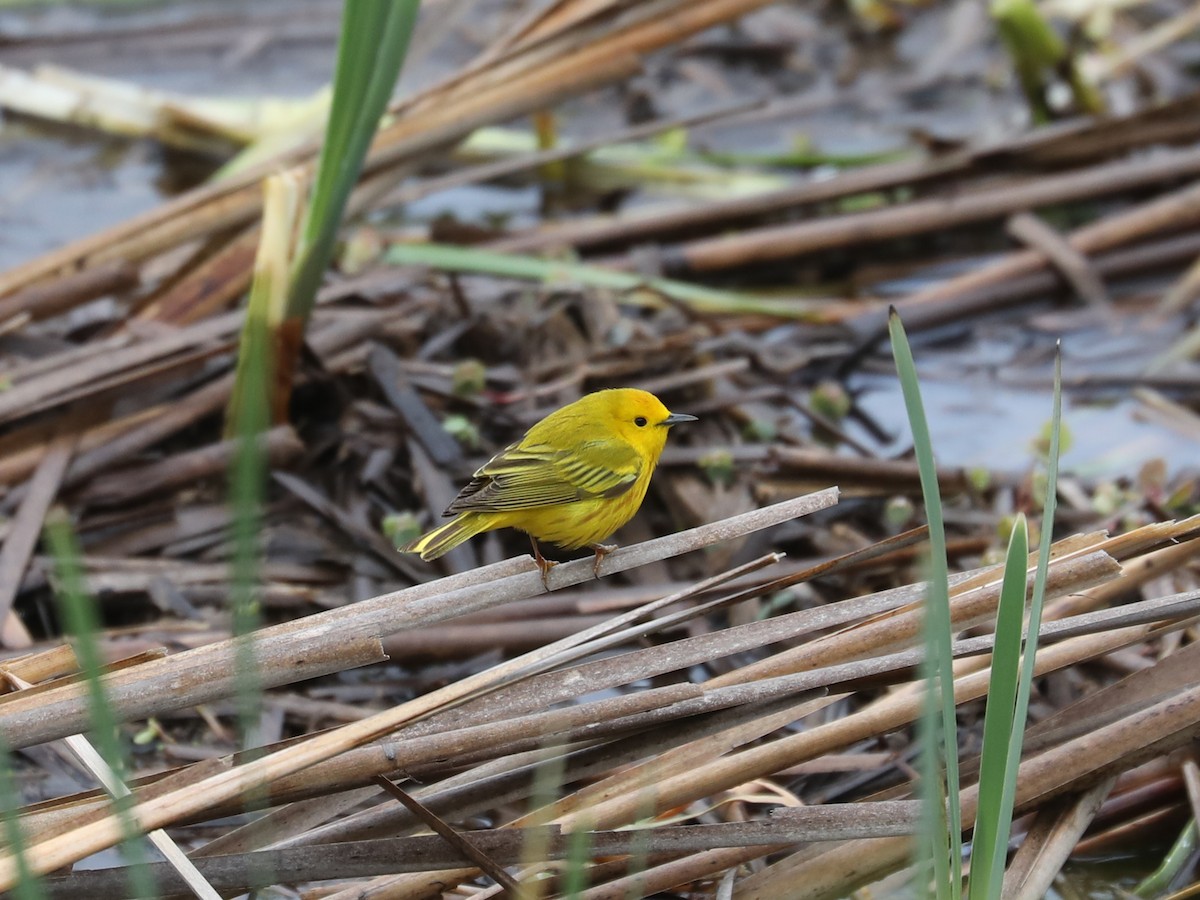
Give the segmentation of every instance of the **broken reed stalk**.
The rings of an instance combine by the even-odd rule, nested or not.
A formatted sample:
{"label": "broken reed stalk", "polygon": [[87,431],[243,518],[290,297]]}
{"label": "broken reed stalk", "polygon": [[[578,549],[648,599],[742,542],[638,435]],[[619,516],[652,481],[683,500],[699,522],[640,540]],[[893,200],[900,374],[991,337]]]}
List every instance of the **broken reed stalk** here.
{"label": "broken reed stalk", "polygon": [[[664,767],[662,758],[649,764],[654,772],[632,773],[618,778],[618,784],[604,783],[587,788],[574,798],[565,798],[539,813],[533,821],[545,821],[551,816],[565,826],[600,827],[648,814],[640,793],[647,783],[655,784],[654,804],[657,811],[685,804],[826,753],[841,749],[859,740],[910,724],[920,710],[920,695],[910,690],[881,701],[856,714],[759,748],[723,757],[721,745],[737,746],[755,738],[762,729],[773,730],[778,723],[757,721],[735,729],[728,742],[707,737],[697,749],[713,761],[704,763],[690,756],[673,771]],[[1146,638],[1148,627],[1135,627],[1087,638],[1076,638],[1037,653],[1038,673],[1068,666]],[[1170,532],[1192,527],[1187,521],[1165,529],[1153,525],[1139,534],[1105,541],[1105,545],[1126,555],[1136,547],[1145,547]],[[985,694],[990,671],[961,675],[956,682],[956,702],[961,703]],[[470,873],[443,871],[428,879],[402,879],[404,886],[396,896],[416,896],[434,883],[458,880]],[[1087,541],[1068,540],[1062,550],[1078,554]],[[814,711],[821,703],[784,711],[784,717]],[[1076,577],[1091,578],[1087,564],[1074,567]],[[590,805],[585,796],[608,798]],[[1071,591],[1071,585],[1059,583],[1059,591]],[[861,654],[850,652],[843,658],[854,658]]]}
{"label": "broken reed stalk", "polygon": [[[678,881],[671,881],[671,877],[679,877],[678,871],[673,874],[668,874],[665,881],[649,881],[655,885],[654,889],[664,889],[686,881],[690,881],[695,877],[701,877],[696,874],[696,869],[683,866],[682,872],[691,872],[691,877],[683,877]],[[768,852],[781,848],[764,847],[756,851],[751,851],[738,858],[733,860],[732,865],[735,865],[746,860],[763,856]],[[395,894],[406,896],[419,894],[420,890],[420,885],[410,882],[403,886],[407,888],[402,894]],[[1099,649],[1095,646],[1091,647],[1091,652],[1096,653],[1106,652],[1105,648],[1111,648],[1112,644],[1108,642],[1103,642],[1099,644]],[[732,776],[731,782],[736,782],[736,778],[741,778],[750,779],[755,778],[755,774],[751,772],[744,772]],[[1140,636],[1145,632],[1139,632],[1133,636],[1133,640],[1140,640]],[[1060,661],[1060,665],[1069,665],[1073,661],[1069,659],[1065,662]],[[448,877],[450,872],[443,872],[437,877]],[[610,895],[601,891],[595,896],[606,896]],[[979,683],[980,690],[985,690],[985,683]],[[463,876],[462,872],[455,872],[454,876],[459,877]],[[1085,652],[1080,654],[1081,658],[1086,658],[1087,654],[1086,649]],[[661,872],[655,872],[656,876]],[[912,714],[917,711],[913,709]],[[394,884],[394,888],[399,887]]]}
{"label": "broken reed stalk", "polygon": [[[225,372],[174,401],[139,410],[117,419],[81,424],[78,450],[67,471],[65,480],[66,486],[75,486],[116,463],[122,462],[222,408],[229,398],[234,379],[233,372]],[[403,316],[396,311],[353,316],[350,322],[334,320],[325,325],[318,310],[308,337],[310,345],[319,353],[331,354],[374,335],[394,317]],[[5,507],[22,501],[29,486],[16,483],[35,469],[42,455],[42,446],[33,446],[0,457],[0,484],[15,485],[1,501]],[[116,359],[105,364],[107,373],[122,372],[126,387],[138,378],[137,371],[126,372],[118,350]],[[75,378],[70,386],[79,396],[93,400],[103,409],[103,397],[92,396],[94,386]],[[178,333],[191,333],[194,340],[203,341],[204,333],[184,327]],[[242,324],[239,312],[238,318],[228,324],[230,337]],[[192,343],[185,343],[178,352],[187,353],[195,349]],[[334,371],[344,371],[343,365],[339,361],[329,367]],[[140,353],[140,344],[130,349]],[[54,368],[73,368],[67,365]]]}
{"label": "broken reed stalk", "polygon": [[0,299],[0,324],[18,316],[27,316],[32,321],[48,318],[67,311],[84,302],[136,288],[139,282],[137,269],[127,261],[119,260],[82,271],[64,274],[56,280],[42,284],[35,284]]}
{"label": "broken reed stalk", "polygon": [[[1182,604],[1196,601],[1194,596],[1182,595],[1178,597],[1146,604],[1146,610],[1138,612],[1138,616],[1144,616],[1150,619],[1167,615],[1181,615],[1195,610]],[[823,672],[807,672],[802,675],[777,680],[781,682],[795,682],[790,688],[797,689],[814,684],[835,684],[837,679],[831,669]],[[406,751],[410,749],[416,751],[416,745],[409,739],[393,745],[397,755],[382,754],[387,757],[391,766],[406,770],[409,764],[416,761]],[[1063,634],[1073,633],[1084,627],[1101,627],[1112,622],[1101,622],[1099,618],[1085,617],[1087,622],[1063,624],[1062,629]],[[988,642],[987,637],[965,642],[962,649],[980,649]],[[725,693],[731,689],[721,689],[711,692],[713,701],[717,701],[717,696]],[[1125,616],[1133,610],[1106,613],[1105,616]],[[873,669],[871,664],[861,665],[859,676]],[[740,698],[742,702],[751,703],[762,697],[747,696]],[[760,683],[751,687],[756,691],[760,688],[767,688],[769,683]],[[573,677],[577,680],[587,680],[581,673]],[[560,680],[569,677],[565,673],[559,673]],[[896,661],[911,664],[911,659]],[[731,697],[724,698],[728,703],[735,698]],[[1118,621],[1128,621],[1128,619],[1118,619]],[[683,701],[687,704],[695,701]],[[418,739],[417,744],[424,743]]]}
{"label": "broken reed stalk", "polygon": [[[801,871],[787,864],[790,857],[775,865],[776,876],[769,885],[758,890],[756,882],[742,885],[747,898],[794,898],[814,896],[844,895],[848,883],[860,884],[871,878],[848,878],[846,874],[855,874],[868,865],[874,877],[905,862],[911,850],[910,841],[898,839],[888,843],[888,859],[876,858],[876,846],[881,842],[873,842],[870,846],[854,845],[854,850],[837,854],[836,863],[828,873],[834,884],[833,893],[797,893],[796,884],[816,884],[821,872]],[[1041,673],[1076,664],[1080,660],[1093,658],[1119,646],[1140,641],[1147,633],[1141,629],[1130,629],[1085,639],[1092,643],[1069,648],[1064,643],[1048,653],[1039,652],[1037,671]],[[1067,790],[1100,775],[1097,769],[1098,757],[1081,756],[1091,749],[1092,743],[1083,744],[1066,744],[1055,752],[1055,763],[1043,770],[1058,775],[1057,790]],[[904,725],[909,724],[919,712],[919,698],[915,693],[903,704],[882,703],[883,708],[890,706],[886,720],[878,720],[871,727],[862,729],[876,734],[902,727],[893,717],[904,707]],[[989,672],[984,671],[955,682],[955,700],[960,703],[984,695]],[[1028,805],[1037,788],[1030,786],[1031,770],[1022,765],[1019,802]],[[846,746],[852,732],[860,730],[847,721],[845,726],[838,727],[840,722],[816,728],[815,732],[844,730],[837,745]],[[1163,750],[1159,749],[1139,758],[1124,758],[1122,767],[1127,769]],[[650,889],[667,889],[671,885],[649,877]],[[964,818],[968,821],[974,814],[973,802],[964,806]],[[680,796],[680,792],[667,785],[668,803]],[[744,854],[739,863],[763,856],[762,852]],[[709,779],[709,785],[722,783],[706,773],[697,773]],[[1184,739],[1176,732],[1170,739],[1174,743]],[[773,749],[776,756],[782,757],[783,747]],[[753,766],[747,774],[751,775],[761,767]],[[976,787],[963,792],[972,796]],[[793,744],[802,745],[804,740],[792,740]],[[809,741],[822,739],[815,734]],[[812,758],[806,751],[803,757]],[[798,755],[788,754],[794,760]],[[830,890],[828,882],[823,886]]]}
{"label": "broken reed stalk", "polygon": [[1001,218],[1015,212],[1136,190],[1147,185],[1200,175],[1200,150],[1169,151],[1148,159],[1141,157],[994,187],[982,187],[943,198],[916,200],[869,211],[822,217],[797,223],[745,230],[739,233],[689,242],[662,250],[670,264],[667,273],[677,276],[792,258],[796,256],[903,237]]}
{"label": "broken reed stalk", "polygon": [[9,648],[23,648],[32,645],[32,638],[24,624],[13,611],[12,606],[28,563],[39,540],[46,517],[61,487],[65,473],[75,450],[76,438],[75,434],[61,434],[51,439],[29,483],[28,490],[10,524],[10,531],[0,550],[0,643]]}
{"label": "broken reed stalk", "polygon": [[[1163,658],[1156,664],[1081,700],[1031,728],[1025,754],[1027,759],[1053,747],[1062,771],[1060,790],[1077,790],[1080,777],[1087,783],[1096,778],[1105,779],[1113,776],[1089,769],[1090,756],[1081,762],[1072,759],[1071,753],[1088,752],[1077,748],[1096,746],[1098,729],[1114,726],[1110,734],[1135,754],[1141,752],[1141,733],[1130,730],[1128,717],[1137,716],[1156,704],[1162,713],[1186,691],[1193,689],[1192,679],[1197,655],[1196,645],[1191,645],[1178,654]],[[810,863],[811,854],[796,856],[781,864],[793,877],[819,879],[826,874],[826,893],[818,892],[817,896],[840,895],[851,888],[834,873],[842,869],[845,860],[840,851],[831,849],[828,868],[824,854]],[[1139,763],[1139,756],[1124,756],[1118,768],[1127,769]],[[1189,728],[1187,713],[1174,720],[1173,725]],[[1172,725],[1148,734],[1152,741],[1171,730]],[[902,851],[891,855],[893,866],[904,862]],[[772,888],[764,886],[751,896],[767,896]],[[1074,751],[1063,742],[1086,738],[1086,743],[1073,745]],[[1064,855],[1075,845],[1072,839],[1060,852]],[[1027,785],[1022,796],[1031,804]],[[1055,867],[1046,877],[1052,877],[1059,870]],[[880,872],[863,876],[868,881]],[[1054,766],[1043,766],[1043,771],[1052,771]],[[969,763],[966,770],[975,771]],[[1022,777],[1029,775],[1026,767]],[[1163,598],[1164,602],[1177,598]]]}
{"label": "broken reed stalk", "polygon": [[[133,468],[105,474],[92,480],[77,496],[79,502],[90,505],[105,506],[128,502],[180,488],[225,471],[234,457],[239,443],[235,437],[179,453],[164,459]],[[268,464],[273,467],[285,467],[303,452],[304,447],[299,437],[290,425],[280,425],[262,434],[257,438]]]}
{"label": "broken reed stalk", "polygon": [[952,155],[934,160],[905,160],[849,170],[829,179],[809,181],[764,194],[713,201],[701,207],[686,205],[661,210],[653,208],[617,218],[560,222],[528,232],[502,237],[485,244],[486,248],[497,252],[530,253],[557,247],[571,247],[578,250],[609,244],[659,239],[670,232],[706,227],[731,227],[745,220],[830,201],[847,196],[920,183],[960,172],[967,167],[968,157]]}
{"label": "broken reed stalk", "polygon": [[[546,589],[531,557],[518,558],[260,630],[254,642],[263,687],[271,687],[385,660],[380,640],[387,634],[542,593]],[[225,640],[116,673],[105,679],[105,689],[117,715],[125,721],[232,696],[235,641]],[[606,557],[601,572],[612,574],[767,528],[833,505],[838,495],[834,488],[619,550]],[[15,696],[0,700],[0,728],[16,748],[80,732],[87,725],[81,687],[70,685],[42,696],[36,704]],[[579,560],[555,566],[547,579],[553,589],[593,579],[591,561]],[[173,684],[170,692],[160,689],[167,682]]]}
{"label": "broken reed stalk", "polygon": [[[922,611],[918,606],[884,615],[823,638],[792,648],[713,680],[713,684],[735,683],[744,679],[782,675],[831,664],[844,659],[861,659],[892,652],[901,647],[915,645],[921,633]],[[1081,557],[1058,560],[1050,568],[1046,595],[1053,596],[1085,589],[1116,577],[1121,568],[1108,554],[1098,551]],[[989,583],[970,590],[953,590],[951,596],[951,614],[954,627],[960,630],[985,622],[994,614],[1000,591],[999,575]],[[1028,573],[1031,582],[1034,573]]]}
{"label": "broken reed stalk", "polygon": [[[592,832],[587,835],[590,851],[597,856],[628,855],[639,838],[647,839],[650,853],[687,852],[722,847],[753,846],[891,836],[910,833],[916,822],[916,803],[911,801],[883,801],[872,803],[774,809],[766,821],[677,826],[644,834],[627,831]],[[341,878],[358,878],[407,871],[413,872],[468,862],[434,834],[311,847],[287,848],[195,860],[196,866],[217,889],[227,892],[253,889],[258,871],[286,872],[293,881],[323,880],[334,873]],[[548,860],[567,857],[570,837],[555,826],[537,826],[524,829],[489,829],[470,832],[470,841],[494,859],[506,865],[520,862],[523,848],[532,844],[544,849]],[[50,897],[88,897],[94,900],[116,900],[125,888],[118,868],[80,871],[46,881]],[[185,888],[164,862],[149,867],[162,895],[170,895]]]}
{"label": "broken reed stalk", "polygon": [[1109,776],[1087,790],[1052,802],[1038,812],[1029,830],[1005,872],[1000,900],[1016,900],[1049,896],[1053,884],[1115,784],[1117,776]]}
{"label": "broken reed stalk", "polygon": [[[895,305],[909,328],[926,327],[945,318],[976,312],[973,307],[962,313],[962,298],[997,289],[1006,283],[1037,275],[1050,265],[1050,260],[1039,250],[1024,250],[1009,254],[983,267],[939,283],[901,299]],[[1184,187],[1072,231],[1066,239],[1073,250],[1081,254],[1088,255],[1109,251],[1169,229],[1179,230],[1200,220],[1200,182]],[[881,331],[886,320],[886,311],[872,311],[856,317],[851,324],[859,334],[873,334]],[[1104,275],[1103,267],[1097,268]]]}
{"label": "broken reed stalk", "polygon": [[[427,771],[429,763],[447,757],[449,746],[467,754],[470,746],[496,753],[509,752],[505,742],[513,737],[509,729],[519,720],[528,734],[562,734],[569,716],[526,713],[575,697],[577,684],[587,684],[591,690],[602,690],[684,669],[694,664],[787,639],[822,625],[804,619],[824,611],[817,609],[788,615],[796,624],[763,629],[767,622],[758,622],[589,663],[510,686],[479,701],[456,708],[453,722],[437,716],[405,729],[401,738],[353,751],[332,762],[270,786],[272,803],[293,801],[328,791],[346,790],[362,784],[374,774]],[[890,682],[922,661],[921,649],[913,649],[851,662],[855,654],[845,652],[832,664],[791,675],[752,680],[737,677],[729,688],[704,683],[702,697],[672,697],[670,708],[660,707],[642,714],[626,710],[633,717],[622,723],[612,723],[615,730],[704,712],[824,689],[847,690]],[[1196,614],[1198,597],[1194,592],[1046,624],[1042,639],[1052,641],[1118,627],[1177,619]],[[987,636],[956,642],[955,656],[989,653],[992,639]],[[593,728],[578,735],[603,733]],[[481,745],[468,735],[479,734]],[[611,715],[620,715],[614,705]]]}
{"label": "broken reed stalk", "polygon": [[[474,693],[558,650],[553,645],[417,699],[210,777],[197,785],[138,804],[132,811],[143,829],[153,829],[222,801],[260,789],[275,780],[394,731],[398,727]],[[536,593],[542,586],[540,573],[534,568],[492,583],[490,590],[480,591],[480,570],[456,581],[475,580],[474,586],[440,594],[428,584],[309,618],[304,633],[310,641],[323,642],[332,657],[345,643],[340,636],[346,613],[369,604],[375,613],[376,634],[354,641],[377,660],[383,654],[377,649],[381,630],[411,626],[415,621],[434,621],[468,609],[477,609]],[[835,504],[838,491],[832,489],[617,551],[606,559],[604,570],[614,572],[766,528]],[[120,683],[122,672],[104,680],[116,714],[128,718],[138,691],[162,694],[163,677],[178,683],[177,661],[195,653],[206,657],[205,670],[221,691],[213,695],[212,685],[192,684],[189,694],[229,696],[234,687],[231,679],[233,642],[222,642],[215,656],[208,647],[171,657],[165,673],[147,680],[143,671],[132,681],[139,688],[131,695],[129,682]],[[110,817],[34,844],[27,849],[27,862],[36,871],[50,871],[111,845],[122,837],[118,821]],[[277,625],[256,648],[264,686],[276,679],[294,680],[296,670],[304,667],[312,646],[299,646],[281,660],[271,652],[273,634],[294,629]],[[58,706],[52,725],[73,734],[82,728],[72,727],[84,712],[77,687],[61,698],[41,696],[42,705]],[[0,706],[0,726],[9,734],[27,739],[30,732],[20,724],[23,713],[46,729],[47,720],[31,709],[20,710],[16,699]],[[557,566],[550,578],[563,586],[592,578],[590,561],[582,560]],[[14,858],[0,856],[0,885],[10,889],[18,872]],[[174,696],[168,702],[173,709],[203,701]],[[408,616],[397,616],[396,599],[406,600]],[[326,671],[345,668],[344,660]],[[224,663],[214,670],[214,658]],[[504,569],[504,562],[488,569]]]}
{"label": "broken reed stalk", "polygon": [[[597,246],[655,240],[680,231],[729,229],[749,221],[854,196],[940,182],[952,176],[1003,170],[1007,165],[1018,170],[1051,163],[1056,169],[1155,143],[1191,143],[1198,131],[1194,122],[1195,98],[1189,97],[1164,107],[1138,111],[1128,116],[1077,120],[926,158],[901,160],[845,170],[828,179],[817,179],[751,196],[714,200],[701,206],[682,204],[643,210],[620,216],[563,221],[512,234],[487,243],[486,248],[503,252],[527,253],[558,247],[586,250]],[[1151,120],[1165,114],[1174,118],[1167,132],[1153,126]]]}
{"label": "broken reed stalk", "polygon": [[[527,718],[528,733],[557,733],[570,717],[528,718],[530,710],[541,710],[577,696],[577,684],[587,684],[590,690],[606,689],[684,669],[695,664],[797,637],[806,632],[834,625],[909,601],[921,591],[919,585],[874,596],[784,615],[613,657],[528,679],[456,708],[452,720],[437,714],[404,729],[403,739],[368,745],[271,785],[272,802],[293,801],[324,792],[345,790],[363,783],[364,777],[402,770],[417,770],[450,752],[441,742],[453,739],[464,753],[470,729],[481,729],[489,748],[504,747],[505,725],[492,726],[487,723],[505,723]],[[808,684],[822,684],[811,677],[803,684],[795,678],[706,691],[703,700],[686,704],[678,697],[669,716],[691,715],[701,711],[806,690]],[[676,617],[665,617],[646,626],[654,629]],[[758,590],[772,591],[770,583]],[[795,575],[784,580],[795,583]],[[816,566],[817,573],[827,567]]]}
{"label": "broken reed stalk", "polygon": [[[1150,706],[1137,709],[1124,718],[1023,760],[1018,778],[1016,811],[1022,811],[1072,790],[1085,789],[1116,774],[1187,744],[1200,732],[1200,687],[1191,686]],[[819,869],[804,859],[785,859],[742,882],[738,896],[747,900],[774,898],[820,898],[838,896],[903,864],[909,858],[910,844],[907,838],[872,842],[869,848],[854,843],[835,848],[818,858]],[[961,791],[960,800],[964,822],[974,818],[979,786],[973,785]]]}
{"label": "broken reed stalk", "polygon": [[[961,321],[1061,289],[1062,276],[1047,265],[1029,273],[1006,279],[988,279],[982,283],[971,282],[949,298],[933,298],[928,303],[904,312],[908,331],[928,329],[948,322]],[[1119,279],[1172,266],[1188,265],[1200,254],[1200,232],[1184,230],[1181,234],[1154,238],[1126,247],[1107,251],[1089,259],[1090,267],[1104,279]],[[1185,376],[1174,378],[1144,373],[1138,380],[1126,375],[1105,376],[1093,374],[1082,378],[1067,379],[1074,385],[1125,386],[1134,382],[1191,386],[1191,380]],[[849,309],[844,316],[840,311],[830,316],[830,321],[843,321],[861,337],[873,342],[882,334],[878,330],[882,317]]]}
{"label": "broken reed stalk", "polygon": [[123,374],[142,366],[152,365],[182,353],[193,352],[210,354],[231,349],[234,345],[237,331],[243,321],[243,312],[227,313],[200,323],[131,345],[120,352],[100,355],[80,364],[54,370],[40,377],[21,380],[0,398],[0,422],[27,416],[37,410],[70,398],[79,390],[94,391],[95,384],[117,379]]}
{"label": "broken reed stalk", "polygon": [[[636,650],[509,686],[478,701],[456,708],[453,721],[437,715],[404,729],[403,739],[367,746],[270,785],[271,803],[289,802],[326,793],[353,789],[374,775],[402,771],[424,771],[433,760],[446,757],[456,742],[461,754],[468,752],[469,734],[488,735],[487,743],[494,753],[514,752],[503,725],[494,728],[485,723],[522,721],[538,732],[572,727],[564,720],[556,724],[525,715],[532,710],[541,710],[577,695],[574,685],[585,684],[596,691],[686,668],[697,663],[789,639],[814,629],[823,629],[902,604],[920,593],[920,584],[874,597],[859,598],[661,645],[651,650]],[[654,721],[721,708],[732,702],[754,702],[817,688],[857,688],[864,678],[871,682],[919,661],[916,651],[905,652],[858,663],[845,663],[854,654],[844,653],[830,666],[798,675],[750,683],[745,689],[754,694],[742,697],[734,690],[705,685],[705,698],[692,701],[676,698],[672,710],[662,709],[650,713]],[[1047,640],[1101,628],[1192,615],[1195,597],[1185,594],[1080,617],[1044,627]],[[1148,526],[1137,540],[1117,538],[1104,543],[1124,555],[1186,531],[1188,522],[1170,526]],[[26,818],[35,833],[61,817],[53,809]],[[959,642],[955,655],[986,651],[988,638]],[[1068,555],[1089,544],[1076,537],[1059,543],[1055,552]],[[964,576],[963,585],[993,579],[987,569]],[[622,724],[632,727],[639,719],[632,706],[624,714],[635,716]],[[214,813],[236,812],[237,804],[215,807]],[[160,787],[144,778],[138,792]],[[666,616],[647,627],[658,628],[676,617]],[[1128,575],[1120,581],[1131,585]],[[1163,551],[1150,554],[1156,560]]]}
{"label": "broken reed stalk", "polygon": [[[759,747],[732,752],[837,699],[785,705],[781,712],[752,719],[725,732],[653,757],[514,822],[514,826],[530,823],[556,821],[566,829],[616,827],[732,788],[879,733],[911,724],[920,710],[921,696],[913,694],[879,702],[859,713]],[[1093,639],[1106,648],[1141,638],[1147,631],[1143,628],[1092,638],[1073,639],[1037,654],[1041,672],[1077,662],[1080,651],[1087,655],[1094,651]],[[470,873],[446,870],[424,878],[401,878],[405,890],[395,896],[418,896],[435,883],[454,883]],[[986,692],[988,673],[968,675],[957,682],[958,703]],[[1086,565],[1067,568],[1086,581],[1094,577]],[[861,654],[848,651],[841,659],[857,659]],[[1072,590],[1071,585],[1058,582],[1058,591]],[[653,785],[652,798],[646,798],[646,785]],[[714,686],[727,679],[717,678],[707,683]]]}
{"label": "broken reed stalk", "polygon": [[[4,660],[2,665],[6,671],[35,684],[44,680],[66,677],[78,672],[79,666],[73,648],[66,643],[47,650]],[[7,692],[12,687],[6,682],[0,679],[0,692]]]}
{"label": "broken reed stalk", "polygon": [[[859,741],[911,724],[920,713],[921,697],[917,694],[894,701],[882,700],[857,713],[756,747],[752,742],[827,703],[788,706],[771,716],[760,716],[720,734],[707,737],[659,755],[591,785],[517,821],[513,825],[556,822],[566,831],[616,827],[697,801],[827,753],[836,752]],[[1127,629],[1119,633],[1070,640],[1037,653],[1039,674],[1065,667],[1143,638],[1146,629]],[[395,896],[417,897],[436,884],[446,885],[472,876],[470,870],[446,870],[423,876],[403,876],[394,882]],[[956,698],[959,703],[985,695],[989,675],[986,671],[955,680]],[[752,858],[770,853],[771,848],[761,848]]]}

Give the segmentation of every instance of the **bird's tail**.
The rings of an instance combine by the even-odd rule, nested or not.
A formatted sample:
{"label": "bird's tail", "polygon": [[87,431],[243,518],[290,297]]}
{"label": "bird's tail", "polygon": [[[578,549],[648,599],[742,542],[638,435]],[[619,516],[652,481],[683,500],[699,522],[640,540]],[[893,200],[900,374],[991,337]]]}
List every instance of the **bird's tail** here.
{"label": "bird's tail", "polygon": [[488,529],[491,524],[488,517],[468,512],[459,515],[451,521],[430,531],[400,547],[399,551],[418,553],[423,560],[428,561],[438,558],[472,537]]}

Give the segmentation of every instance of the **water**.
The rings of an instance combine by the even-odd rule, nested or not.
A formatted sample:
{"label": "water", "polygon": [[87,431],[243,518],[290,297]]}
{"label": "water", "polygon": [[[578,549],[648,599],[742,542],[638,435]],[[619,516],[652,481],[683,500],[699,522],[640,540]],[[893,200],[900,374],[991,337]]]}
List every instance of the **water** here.
{"label": "water", "polygon": [[0,268],[7,268],[118,223],[158,204],[164,195],[160,186],[167,173],[162,152],[152,144],[115,138],[106,139],[72,129],[36,125],[28,121],[9,119],[0,130]]}
{"label": "water", "polygon": [[[959,467],[981,467],[1005,473],[1024,470],[1035,460],[1034,444],[1051,418],[1054,335],[1007,328],[979,333],[947,345],[914,340],[914,349],[933,442],[940,464]],[[1194,466],[1199,457],[1193,440],[1156,419],[1147,420],[1144,405],[1123,385],[1089,388],[1070,385],[1092,373],[1106,378],[1135,377],[1164,346],[1168,335],[1141,332],[1111,333],[1103,329],[1088,328],[1062,332],[1064,390],[1063,423],[1072,440],[1061,461],[1063,471],[1091,478],[1133,477],[1148,459],[1167,459],[1169,473],[1182,466]],[[862,409],[894,438],[882,453],[897,454],[909,448],[911,437],[898,384],[892,372],[854,374],[848,383]]]}

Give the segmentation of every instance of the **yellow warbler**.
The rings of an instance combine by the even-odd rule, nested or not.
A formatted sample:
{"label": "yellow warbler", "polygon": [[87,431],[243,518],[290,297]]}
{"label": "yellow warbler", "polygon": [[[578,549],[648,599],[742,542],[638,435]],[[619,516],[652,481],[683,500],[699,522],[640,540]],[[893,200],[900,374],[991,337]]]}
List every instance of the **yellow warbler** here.
{"label": "yellow warbler", "polygon": [[444,512],[456,518],[401,547],[401,551],[419,553],[423,560],[434,560],[476,534],[508,526],[528,533],[544,581],[552,564],[541,555],[537,540],[546,541],[568,550],[588,546],[596,552],[596,573],[605,554],[616,548],[598,543],[631,519],[642,503],[672,425],[695,420],[694,416],[670,413],[655,395],[637,389],[613,389],[594,392],[556,411],[532,426],[521,440],[508,446],[475,472],[473,478]]}

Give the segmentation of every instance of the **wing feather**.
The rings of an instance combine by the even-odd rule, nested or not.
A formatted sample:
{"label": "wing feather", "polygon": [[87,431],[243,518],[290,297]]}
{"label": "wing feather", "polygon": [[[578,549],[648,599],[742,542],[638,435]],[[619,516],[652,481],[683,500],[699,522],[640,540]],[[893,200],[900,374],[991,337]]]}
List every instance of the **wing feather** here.
{"label": "wing feather", "polygon": [[468,510],[485,511],[511,511],[564,504],[581,500],[614,497],[630,489],[643,471],[643,463],[634,449],[623,442],[589,441],[567,450],[543,444],[512,444],[475,472],[472,480],[447,508],[446,514],[451,515]]}

